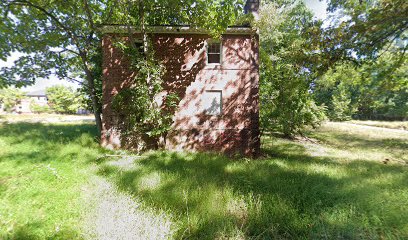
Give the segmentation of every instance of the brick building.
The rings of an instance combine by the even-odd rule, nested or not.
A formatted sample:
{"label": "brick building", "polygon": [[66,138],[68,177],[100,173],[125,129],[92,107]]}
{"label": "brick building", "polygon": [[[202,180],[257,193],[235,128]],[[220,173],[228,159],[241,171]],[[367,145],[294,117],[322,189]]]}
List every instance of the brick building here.
{"label": "brick building", "polygon": [[[173,118],[172,128],[166,138],[165,145],[167,149],[176,150],[214,151],[229,153],[237,153],[249,156],[258,156],[260,146],[259,135],[259,119],[258,86],[259,76],[258,35],[252,27],[229,27],[219,40],[211,39],[207,32],[186,26],[152,26],[147,29],[157,57],[167,69],[164,78],[164,89],[177,91],[180,99],[178,106]],[[113,45],[114,38],[120,37],[126,41],[127,28],[123,26],[102,26],[103,38],[102,42],[103,54],[103,121],[102,144],[108,147],[115,148],[125,145],[117,129],[117,115],[112,108],[112,100],[115,95],[128,86],[134,74],[130,69],[130,62],[120,50]],[[135,30],[135,39],[142,36]]]}

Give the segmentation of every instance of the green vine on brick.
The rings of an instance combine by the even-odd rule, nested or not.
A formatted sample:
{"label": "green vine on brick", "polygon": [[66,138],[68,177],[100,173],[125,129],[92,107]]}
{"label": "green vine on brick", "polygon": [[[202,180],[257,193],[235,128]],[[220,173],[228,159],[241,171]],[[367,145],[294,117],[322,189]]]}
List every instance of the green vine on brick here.
{"label": "green vine on brick", "polygon": [[[179,100],[178,94],[167,92],[163,89],[163,77],[166,70],[164,66],[161,62],[154,58],[154,51],[148,48],[150,50],[145,52],[134,46],[130,46],[123,43],[115,44],[122,49],[131,60],[131,68],[136,73],[129,87],[122,89],[113,99],[112,105],[118,116],[119,128],[125,146],[142,150],[149,148],[156,148],[162,146],[172,123],[172,118]],[[147,43],[151,46],[151,42]]]}

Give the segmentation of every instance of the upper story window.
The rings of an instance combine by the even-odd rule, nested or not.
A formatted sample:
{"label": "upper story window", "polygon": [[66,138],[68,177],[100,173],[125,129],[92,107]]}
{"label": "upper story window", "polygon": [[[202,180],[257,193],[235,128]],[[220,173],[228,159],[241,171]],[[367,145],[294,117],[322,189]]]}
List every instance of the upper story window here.
{"label": "upper story window", "polygon": [[141,54],[145,53],[144,52],[144,47],[143,40],[139,39],[137,39],[134,44],[135,44],[135,47],[137,51]]}
{"label": "upper story window", "polygon": [[207,63],[210,64],[221,64],[222,47],[221,42],[217,41],[209,41],[207,44]]}

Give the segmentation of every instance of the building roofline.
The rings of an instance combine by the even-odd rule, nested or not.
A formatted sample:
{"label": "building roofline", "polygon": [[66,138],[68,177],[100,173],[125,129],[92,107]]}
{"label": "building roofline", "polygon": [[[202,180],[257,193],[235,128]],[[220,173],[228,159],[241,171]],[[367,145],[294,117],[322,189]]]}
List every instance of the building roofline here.
{"label": "building roofline", "polygon": [[[152,25],[146,27],[146,33],[159,33],[178,34],[182,33],[191,34],[209,34],[210,31],[202,28],[192,27],[188,25]],[[107,25],[102,25],[98,28],[102,34],[113,33],[128,33],[129,30],[127,25],[112,24]],[[257,29],[247,26],[229,26],[223,34],[257,34]],[[133,27],[131,27],[131,31],[136,34],[141,32],[140,30]]]}
{"label": "building roofline", "polygon": [[25,95],[25,96],[34,97],[46,97],[46,93],[45,90],[37,90],[35,91],[30,92],[26,94]]}

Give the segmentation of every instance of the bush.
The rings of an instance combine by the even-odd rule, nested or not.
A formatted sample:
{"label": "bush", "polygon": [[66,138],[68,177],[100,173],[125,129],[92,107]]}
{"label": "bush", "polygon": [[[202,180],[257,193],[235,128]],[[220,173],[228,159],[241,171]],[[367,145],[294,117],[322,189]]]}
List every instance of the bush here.
{"label": "bush", "polygon": [[50,107],[47,105],[41,105],[37,104],[34,102],[33,101],[30,105],[30,110],[34,113],[40,114],[41,113],[50,113],[51,111]]}
{"label": "bush", "polygon": [[48,100],[49,105],[52,110],[58,113],[67,114],[72,114],[76,113],[79,108],[84,107],[83,105],[82,96],[76,93],[71,87],[67,87],[62,85],[56,85],[46,89]]}

